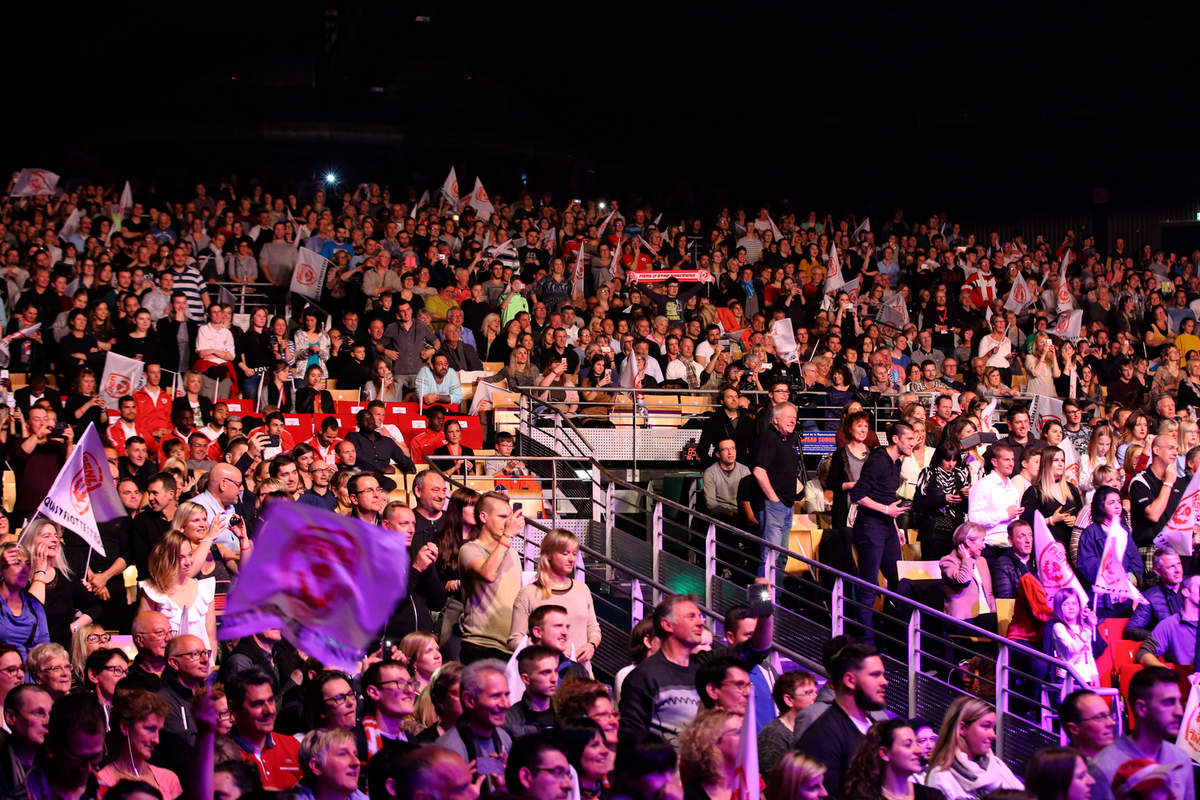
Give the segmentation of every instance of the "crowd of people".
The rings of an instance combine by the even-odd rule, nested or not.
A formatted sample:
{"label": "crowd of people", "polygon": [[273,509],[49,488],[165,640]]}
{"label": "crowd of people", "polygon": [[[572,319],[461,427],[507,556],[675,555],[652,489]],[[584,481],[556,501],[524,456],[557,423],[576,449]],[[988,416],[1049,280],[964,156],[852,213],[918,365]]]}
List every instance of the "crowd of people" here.
{"label": "crowd of people", "polygon": [[[16,487],[0,525],[0,700],[4,707],[0,791],[15,798],[209,798],[282,791],[299,798],[468,798],[482,793],[553,800],[599,797],[729,799],[739,791],[743,720],[754,703],[761,777],[770,800],[995,798],[1193,800],[1188,756],[1173,745],[1183,711],[1176,665],[1194,665],[1200,585],[1187,543],[1160,537],[1200,461],[1199,252],[1183,258],[1069,235],[1058,244],[1016,233],[978,238],[940,215],[912,224],[899,212],[872,232],[870,221],[728,208],[709,216],[667,217],[651,208],[523,196],[511,204],[446,193],[428,202],[372,184],[336,196],[275,194],[261,184],[126,201],[112,188],[81,183],[58,196],[6,197],[0,207],[0,295],[7,371],[0,434]],[[630,633],[629,666],[610,677],[594,665],[602,637],[590,588],[577,578],[579,540],[563,529],[541,536],[536,573],[526,585],[513,543],[527,523],[505,492],[466,489],[464,475],[529,476],[509,433],[487,432],[497,457],[483,463],[462,439],[463,373],[533,395],[548,409],[594,427],[618,424],[610,413],[657,387],[716,395],[697,444],[705,511],[784,547],[798,499],[833,510],[818,553],[823,564],[896,589],[905,528],[917,527],[920,557],[939,562],[947,614],[995,627],[998,598],[1016,604],[1007,635],[1064,659],[1083,684],[1063,702],[1057,720],[1073,746],[1040,751],[1018,774],[993,753],[997,713],[982,698],[962,697],[929,723],[887,713],[885,664],[871,641],[874,591],[856,591],[863,636],[826,642],[823,678],[776,665],[771,607],[730,609],[717,642],[696,597],[667,597]],[[331,670],[273,629],[228,642],[219,637],[227,596],[250,559],[265,508],[288,501],[313,505],[403,536],[410,553],[408,588],[357,671]],[[78,440],[92,426],[102,437],[125,516],[101,524],[104,556],[37,511]],[[1142,665],[1125,698],[1135,731],[1114,739],[1114,710],[1096,692],[1097,621],[1126,618]],[[1046,589],[1032,554],[1036,511],[1067,554],[1085,592]],[[305,303],[288,291],[303,246],[330,262],[317,301]],[[723,537],[717,557],[752,580],[778,554]],[[102,380],[110,352],[143,363],[144,384],[113,395]],[[1095,591],[1103,556],[1112,551],[1146,599]],[[838,447],[811,479],[802,460],[805,434],[836,431]],[[407,436],[386,421],[388,404],[416,400],[428,417],[421,433]],[[340,425],[328,382],[362,393],[353,431]],[[316,415],[312,438],[295,442],[284,414]],[[1030,418],[1032,397],[1061,398],[1063,416]],[[262,305],[237,310],[223,289],[261,289]]]}

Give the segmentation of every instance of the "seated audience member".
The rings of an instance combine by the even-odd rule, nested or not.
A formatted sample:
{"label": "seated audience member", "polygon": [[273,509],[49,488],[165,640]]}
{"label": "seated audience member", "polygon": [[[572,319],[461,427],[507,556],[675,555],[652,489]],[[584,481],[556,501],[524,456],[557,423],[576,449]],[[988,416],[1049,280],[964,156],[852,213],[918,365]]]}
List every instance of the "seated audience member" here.
{"label": "seated audience member", "polygon": [[517,656],[518,673],[524,688],[523,696],[508,709],[503,727],[514,740],[531,733],[551,730],[555,724],[555,714],[550,701],[558,688],[560,677],[558,666],[560,653],[544,645],[536,644],[523,648]]}
{"label": "seated audience member", "polygon": [[509,691],[504,662],[493,659],[483,659],[468,665],[459,678],[459,694],[462,706],[462,716],[438,738],[437,744],[454,752],[475,765],[476,776],[487,775],[489,780],[498,773],[488,768],[490,758],[502,762],[510,752],[513,740],[503,726],[510,706]]}
{"label": "seated audience member", "polygon": [[943,795],[939,790],[914,781],[923,767],[916,733],[907,720],[898,719],[873,724],[859,744],[849,764],[842,796],[846,800],[877,800],[881,798],[910,798],[914,800],[942,800]]}
{"label": "seated audience member", "polygon": [[950,704],[939,732],[937,745],[931,757],[926,785],[940,791],[947,800],[964,800],[986,796],[990,792],[1003,789],[1020,790],[1024,788],[1022,781],[991,751],[995,738],[996,714],[992,707],[984,701],[971,697],[959,697]]}
{"label": "seated audience member", "polygon": [[1086,758],[1079,751],[1069,747],[1047,747],[1035,753],[1026,765],[1025,774],[1026,791],[1039,800],[1068,800],[1072,797],[1087,796],[1095,782],[1095,778],[1089,772]]}
{"label": "seated audience member", "polygon": [[287,791],[300,780],[299,745],[294,737],[274,733],[277,713],[276,698],[271,676],[259,667],[252,667],[233,676],[225,686],[230,709],[236,718],[230,735],[241,751],[243,761],[256,766],[264,789],[270,791]]}
{"label": "seated audience member", "polygon": [[[109,788],[123,780],[144,780],[159,791],[165,800],[172,800],[183,794],[179,776],[170,769],[150,764],[150,760],[158,743],[158,732],[164,722],[169,709],[168,704],[155,694],[142,689],[120,690],[116,696],[112,711],[112,727],[114,738],[124,746],[114,747],[113,760],[96,774],[101,788]],[[184,750],[183,758],[187,759],[189,752]]]}
{"label": "seated audience member", "polygon": [[484,464],[484,474],[489,475],[512,476],[527,476],[531,474],[527,466],[517,459],[513,459],[514,439],[511,433],[501,431],[496,434],[495,439],[496,460],[487,460]]}
{"label": "seated audience member", "polygon": [[787,752],[792,749],[795,738],[796,715],[815,700],[817,692],[816,680],[809,673],[798,670],[783,673],[777,678],[772,689],[772,697],[780,715],[769,722],[758,734],[759,767],[762,773],[769,775]]}
{"label": "seated audience member", "polygon": [[298,755],[302,776],[300,784],[301,790],[311,792],[311,797],[329,800],[350,800],[363,796],[358,790],[359,777],[361,766],[356,753],[354,735],[352,731],[339,728],[318,728],[307,733],[299,746]]}
{"label": "seated audience member", "polygon": [[1145,666],[1165,666],[1164,661],[1178,665],[1192,665],[1195,657],[1198,619],[1200,621],[1200,575],[1190,575],[1182,580],[1180,592],[1183,602],[1181,610],[1158,623],[1149,636],[1143,642],[1136,654],[1136,661]]}
{"label": "seated audience member", "polygon": [[735,789],[738,781],[737,764],[742,726],[742,716],[722,709],[709,708],[700,712],[681,734],[679,745],[680,778],[697,796],[710,797],[725,797]]}
{"label": "seated audience member", "polygon": [[1114,742],[1116,725],[1114,714],[1107,701],[1090,689],[1077,689],[1065,697],[1059,707],[1059,718],[1067,735],[1068,743],[1089,762],[1099,752]]}
{"label": "seated audience member", "polygon": [[1184,576],[1184,570],[1180,556],[1171,548],[1156,548],[1153,555],[1153,569],[1157,582],[1143,592],[1146,602],[1140,604],[1134,609],[1123,634],[1123,638],[1138,641],[1145,640],[1159,623],[1183,610],[1182,584]]}

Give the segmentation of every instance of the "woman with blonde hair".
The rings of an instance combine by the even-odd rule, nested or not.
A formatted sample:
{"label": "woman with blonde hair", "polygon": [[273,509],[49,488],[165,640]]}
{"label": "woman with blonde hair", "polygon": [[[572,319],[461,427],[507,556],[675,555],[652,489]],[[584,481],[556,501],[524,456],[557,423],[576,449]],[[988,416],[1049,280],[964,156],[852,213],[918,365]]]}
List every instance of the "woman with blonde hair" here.
{"label": "woman with blonde hair", "polygon": [[141,595],[139,611],[158,611],[167,617],[172,637],[186,634],[195,635],[203,641],[206,649],[212,651],[216,641],[215,580],[211,578],[198,580],[194,577],[193,562],[193,545],[182,533],[170,529],[152,548],[149,558],[149,578],[138,583]]}
{"label": "woman with blonde hair", "polygon": [[741,737],[742,715],[718,709],[706,709],[697,714],[693,722],[684,729],[679,740],[679,765],[681,781],[690,788],[689,796],[695,800],[729,800],[736,785],[735,769]]}
{"label": "woman with blonde hair", "polygon": [[425,744],[433,744],[446,731],[454,728],[462,713],[460,693],[460,679],[465,666],[458,661],[447,661],[435,672],[429,685],[419,695],[414,706],[414,717],[417,729],[411,737],[414,742]]}
{"label": "woman with blonde hair", "polygon": [[950,706],[943,721],[935,748],[930,758],[926,785],[940,790],[947,800],[977,800],[998,789],[1023,790],[1023,785],[1008,766],[991,751],[996,738],[996,713],[989,704],[975,697],[963,696],[955,699]]}
{"label": "woman with blonde hair", "polygon": [[1115,466],[1119,464],[1115,452],[1115,439],[1112,427],[1104,422],[1094,428],[1089,438],[1086,452],[1079,459],[1079,489],[1085,495],[1095,487],[1095,471],[1101,466],[1108,465]]}
{"label": "woman with blonde hair", "polygon": [[63,546],[62,528],[54,522],[40,516],[23,531],[20,542],[30,554],[31,581],[27,592],[43,605],[51,641],[67,647],[74,631],[100,618],[100,607],[98,599],[74,574],[68,564]]}
{"label": "woman with blonde hair", "polygon": [[[940,559],[939,566],[941,571],[945,613],[958,619],[968,620],[996,612],[996,605],[988,563],[982,556],[986,531],[981,525],[966,521],[955,530],[952,537],[953,551]],[[994,620],[988,627],[995,627]]]}
{"label": "woman with blonde hair", "polygon": [[1032,525],[1034,512],[1039,511],[1045,519],[1046,523],[1055,539],[1065,547],[1069,545],[1072,529],[1077,515],[1082,508],[1082,498],[1077,488],[1066,479],[1066,457],[1062,448],[1049,446],[1042,449],[1042,458],[1037,481],[1024,491],[1021,504],[1024,509],[1023,518]]}
{"label": "woman with blonde hair", "polygon": [[419,694],[424,691],[443,662],[437,639],[433,634],[423,631],[414,631],[406,635],[399,644],[399,650],[416,684],[416,693]]}
{"label": "woman with blonde hair", "polygon": [[64,647],[53,642],[36,645],[30,650],[25,662],[25,671],[30,681],[46,690],[56,700],[67,694],[72,689],[72,671],[68,652]]}
{"label": "woman with blonde hair", "polygon": [[1189,419],[1178,421],[1178,436],[1179,450],[1177,460],[1177,475],[1183,475],[1187,472],[1186,465],[1187,455],[1190,450],[1200,445],[1200,425]]}
{"label": "woman with blonde hair", "polygon": [[765,795],[766,800],[821,800],[829,795],[824,785],[823,779],[828,767],[796,751],[792,750],[785,753],[775,768],[768,776]]}
{"label": "woman with blonde hair", "polygon": [[587,666],[602,638],[596,615],[591,592],[583,581],[574,580],[579,556],[579,541],[575,535],[563,529],[553,529],[542,538],[536,576],[533,583],[523,588],[513,606],[512,623],[508,643],[511,648],[519,646],[521,639],[529,633],[528,620],[533,610],[544,605],[559,605],[567,610],[570,623],[570,641],[567,651],[568,657]]}
{"label": "woman with blonde hair", "polygon": [[1054,346],[1047,334],[1039,333],[1035,338],[1032,351],[1023,358],[1028,381],[1025,391],[1031,394],[1054,397],[1058,395],[1053,381],[1061,376],[1061,372]]}
{"label": "woman with blonde hair", "polygon": [[498,345],[503,345],[505,337],[501,330],[501,320],[499,315],[493,312],[488,314],[483,318],[479,334],[476,340],[478,345],[477,351],[481,361],[487,361],[504,360],[495,357],[498,353]]}
{"label": "woman with blonde hair", "polygon": [[101,625],[93,623],[77,629],[71,636],[70,656],[73,678],[77,685],[87,685],[85,667],[88,656],[99,648],[108,648],[111,638]]}

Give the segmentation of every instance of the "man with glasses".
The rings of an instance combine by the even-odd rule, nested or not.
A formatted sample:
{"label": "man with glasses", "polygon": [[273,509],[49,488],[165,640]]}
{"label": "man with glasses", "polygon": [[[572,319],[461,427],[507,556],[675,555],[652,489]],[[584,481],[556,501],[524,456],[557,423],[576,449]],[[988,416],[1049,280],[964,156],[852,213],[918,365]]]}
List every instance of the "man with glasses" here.
{"label": "man with glasses", "polygon": [[696,674],[695,681],[702,705],[706,709],[715,708],[744,716],[748,706],[752,685],[750,678],[751,666],[743,660],[734,656],[726,656],[713,659],[702,665]]}
{"label": "man with glasses", "polygon": [[1063,409],[1065,418],[1064,425],[1064,436],[1074,447],[1077,453],[1077,460],[1087,452],[1088,445],[1092,430],[1091,426],[1083,423],[1083,410],[1077,401],[1068,398],[1063,401]]}
{"label": "man with glasses", "polygon": [[[226,463],[218,463],[212,467],[209,473],[207,489],[191,500],[206,509],[210,523],[218,517],[228,518],[236,513],[234,505],[240,498],[244,487],[244,477],[237,467]],[[240,546],[237,537],[226,527],[217,536],[216,543],[226,558],[240,558]]]}
{"label": "man with glasses", "polygon": [[365,696],[366,713],[355,731],[359,760],[365,763],[389,742],[407,742],[408,738],[402,729],[402,722],[413,713],[416,696],[416,686],[408,667],[397,661],[386,660],[373,662],[363,675],[362,684]]}
{"label": "man with glasses", "polygon": [[1114,742],[1116,722],[1107,702],[1093,691],[1086,689],[1079,689],[1065,697],[1059,709],[1059,719],[1067,735],[1070,746],[1074,748],[1088,761],[1103,749]]}
{"label": "man with glasses", "polygon": [[352,508],[350,516],[372,524],[380,524],[380,515],[387,504],[388,498],[376,475],[369,473],[361,473],[350,479],[347,488]]}
{"label": "man with glasses", "polygon": [[548,732],[523,737],[515,743],[505,766],[506,790],[514,796],[534,800],[565,800],[570,796],[572,787],[572,772],[566,755],[556,737]]}
{"label": "man with glasses", "polygon": [[6,643],[0,643],[0,705],[2,705],[9,693],[25,683],[24,659],[20,650],[13,645]]}
{"label": "man with glasses", "polygon": [[3,706],[4,720],[9,733],[0,745],[0,793],[6,796],[25,784],[26,775],[33,767],[37,755],[45,740],[52,706],[52,698],[46,690],[34,684],[23,684],[7,694]]}
{"label": "man with glasses", "polygon": [[91,693],[72,693],[58,700],[50,711],[48,729],[39,759],[26,776],[24,797],[34,800],[51,800],[55,798],[75,798],[79,800],[92,800],[99,796],[99,785],[95,773],[103,757],[107,722],[103,709]]}
{"label": "man with glasses", "polygon": [[337,497],[331,486],[331,480],[335,470],[334,465],[322,460],[315,460],[309,469],[312,477],[312,487],[301,493],[297,501],[302,504],[323,508],[332,512],[337,507]]}
{"label": "man with glasses", "polygon": [[171,635],[169,620],[160,612],[146,610],[138,613],[133,620],[132,627],[133,641],[139,653],[122,684],[157,692],[163,687],[163,674],[167,665],[166,656],[166,647]]}
{"label": "man with glasses", "polygon": [[210,668],[211,653],[200,638],[190,635],[182,635],[170,640],[166,648],[166,659],[168,667],[163,674],[163,686],[156,694],[169,706],[160,735],[160,743],[155,752],[157,762],[175,771],[177,775],[187,775],[196,741],[197,726],[192,710],[193,696],[205,687]]}

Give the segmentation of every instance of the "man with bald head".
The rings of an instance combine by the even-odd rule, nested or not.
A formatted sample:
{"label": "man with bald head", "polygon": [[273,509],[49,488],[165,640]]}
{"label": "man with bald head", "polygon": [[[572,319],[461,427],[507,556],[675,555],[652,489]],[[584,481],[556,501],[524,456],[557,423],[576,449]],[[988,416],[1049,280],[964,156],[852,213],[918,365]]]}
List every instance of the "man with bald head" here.
{"label": "man with bald head", "polygon": [[186,776],[195,746],[197,727],[192,711],[192,700],[196,692],[204,688],[210,669],[211,653],[201,639],[192,635],[182,635],[169,640],[165,650],[167,668],[163,674],[163,687],[156,693],[169,706],[160,735],[159,744],[155,751],[156,762],[168,767],[181,776]]}
{"label": "man with bald head", "polygon": [[138,655],[121,684],[156,692],[163,687],[163,673],[167,665],[166,656],[166,648],[171,636],[171,630],[168,618],[160,612],[146,610],[138,613],[132,622],[132,631],[133,641],[138,651]]}
{"label": "man with bald head", "polygon": [[[207,511],[209,524],[219,515],[227,519],[235,513],[234,505],[240,499],[244,485],[244,477],[238,468],[229,463],[218,463],[209,470],[207,487],[205,491],[193,498],[192,502],[202,506]],[[240,558],[240,546],[237,538],[227,527],[218,534],[215,542],[223,558]]]}
{"label": "man with bald head", "polygon": [[435,745],[426,745],[407,752],[399,748],[383,751],[369,763],[368,772],[372,800],[386,798],[398,800],[477,800],[480,790],[466,761],[454,751]]}

